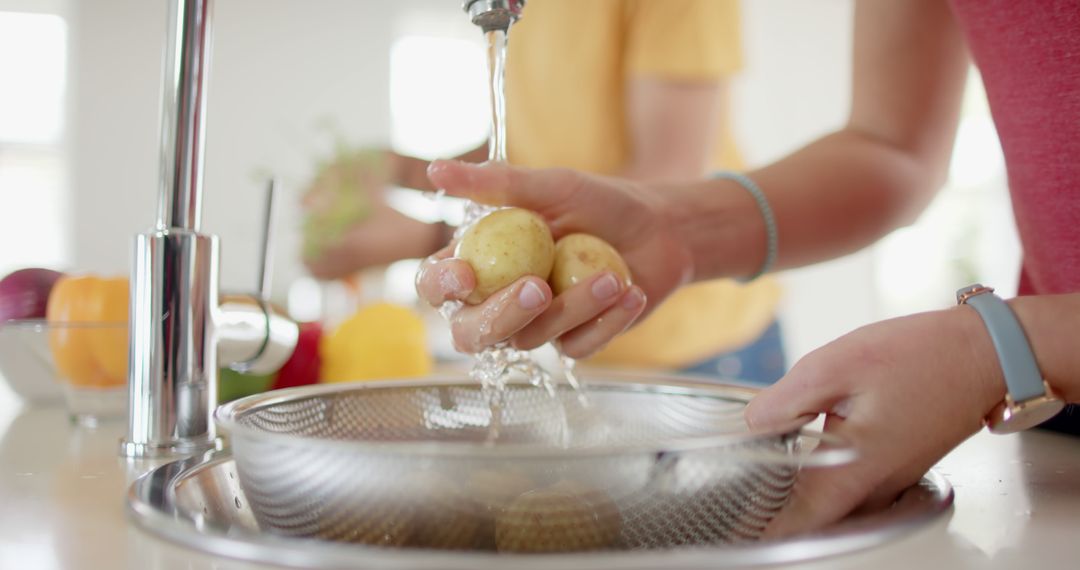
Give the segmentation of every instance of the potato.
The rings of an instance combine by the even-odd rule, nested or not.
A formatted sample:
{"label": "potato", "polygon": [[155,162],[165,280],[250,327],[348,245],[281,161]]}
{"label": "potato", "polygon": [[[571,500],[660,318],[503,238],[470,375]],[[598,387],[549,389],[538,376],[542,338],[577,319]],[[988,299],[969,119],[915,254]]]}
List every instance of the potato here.
{"label": "potato", "polygon": [[517,497],[537,487],[533,480],[524,470],[513,468],[482,468],[470,474],[466,480],[464,490],[482,509],[483,522],[477,532],[477,540],[474,544],[475,548],[482,550],[496,550],[495,529],[496,520]]}
{"label": "potato", "polygon": [[554,259],[554,243],[549,228],[543,219],[533,212],[518,208],[504,208],[492,212],[479,220],[466,231],[456,247],[455,256],[468,262],[476,275],[476,287],[465,301],[470,304],[478,304],[495,292],[525,275],[534,275],[546,280],[550,274]]}
{"label": "potato", "polygon": [[630,270],[618,252],[604,240],[589,234],[576,233],[564,236],[555,244],[555,258],[549,281],[554,294],[558,295],[580,282],[602,271],[611,271],[621,278],[625,286],[629,286],[631,281]]}
{"label": "potato", "polygon": [[470,497],[463,493],[461,488],[447,477],[436,473],[431,472],[413,475],[403,486],[414,505],[415,511],[410,529],[411,535],[408,545],[413,547],[458,550],[472,549],[484,530],[488,517],[487,512]]}
{"label": "potato", "polygon": [[540,553],[582,551],[610,548],[621,530],[621,519],[608,498],[607,505],[595,498],[601,495],[599,491],[581,492],[584,487],[569,485],[544,488],[527,492],[515,499],[498,517],[495,525],[496,547],[499,552]]}
{"label": "potato", "polygon": [[621,534],[623,520],[619,508],[610,496],[602,490],[577,481],[564,479],[551,486],[550,489],[571,494],[586,501],[594,510],[596,518],[596,527],[600,534],[602,545],[611,546],[618,541]]}

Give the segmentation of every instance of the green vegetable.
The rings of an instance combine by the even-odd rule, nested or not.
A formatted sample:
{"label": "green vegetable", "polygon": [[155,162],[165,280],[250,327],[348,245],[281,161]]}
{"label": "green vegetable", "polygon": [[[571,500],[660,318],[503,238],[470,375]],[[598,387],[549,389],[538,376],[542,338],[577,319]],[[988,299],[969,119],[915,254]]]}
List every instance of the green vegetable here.
{"label": "green vegetable", "polygon": [[233,400],[267,391],[273,385],[275,374],[269,374],[263,375],[242,373],[228,368],[222,368],[219,373],[218,394],[218,403],[225,403]]}
{"label": "green vegetable", "polygon": [[387,165],[384,153],[378,150],[349,150],[339,145],[335,158],[320,165],[314,180],[307,189],[304,199],[305,215],[302,223],[303,243],[303,256],[310,259],[318,257],[325,248],[340,241],[348,229],[371,216],[373,208],[373,196],[382,191],[388,179]]}

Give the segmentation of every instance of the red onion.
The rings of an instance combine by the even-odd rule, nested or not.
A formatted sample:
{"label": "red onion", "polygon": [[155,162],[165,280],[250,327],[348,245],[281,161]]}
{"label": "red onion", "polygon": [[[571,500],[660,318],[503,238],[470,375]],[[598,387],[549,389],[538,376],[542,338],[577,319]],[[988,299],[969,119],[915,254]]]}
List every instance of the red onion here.
{"label": "red onion", "polygon": [[37,268],[28,268],[15,271],[0,280],[0,322],[13,319],[45,318],[48,298],[54,284],[64,274],[49,269]]}

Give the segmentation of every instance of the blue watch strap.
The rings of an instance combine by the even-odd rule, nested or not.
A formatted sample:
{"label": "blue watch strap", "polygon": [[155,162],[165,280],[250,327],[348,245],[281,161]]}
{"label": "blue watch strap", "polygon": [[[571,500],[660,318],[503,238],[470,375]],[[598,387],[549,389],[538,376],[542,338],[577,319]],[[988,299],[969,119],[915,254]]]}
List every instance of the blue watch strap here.
{"label": "blue watch strap", "polygon": [[992,339],[1005,380],[1008,392],[1013,401],[1020,402],[1045,395],[1046,391],[1043,379],[1023,329],[1013,312],[1003,300],[993,293],[993,289],[976,284],[957,291],[958,302],[962,304],[966,303],[975,309],[981,317]]}

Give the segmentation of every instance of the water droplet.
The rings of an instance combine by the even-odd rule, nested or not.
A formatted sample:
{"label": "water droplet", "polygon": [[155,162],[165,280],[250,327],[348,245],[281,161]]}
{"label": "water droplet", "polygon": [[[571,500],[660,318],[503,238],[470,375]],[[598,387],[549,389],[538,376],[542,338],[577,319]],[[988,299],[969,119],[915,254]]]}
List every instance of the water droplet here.
{"label": "water droplet", "polygon": [[240,500],[238,497],[234,497],[234,503],[236,508],[239,509],[243,506],[242,505]]}
{"label": "water droplet", "polygon": [[440,305],[438,309],[441,316],[448,321],[451,320],[462,307],[463,303],[460,301],[447,301]]}

